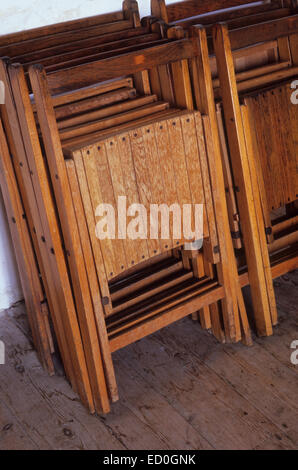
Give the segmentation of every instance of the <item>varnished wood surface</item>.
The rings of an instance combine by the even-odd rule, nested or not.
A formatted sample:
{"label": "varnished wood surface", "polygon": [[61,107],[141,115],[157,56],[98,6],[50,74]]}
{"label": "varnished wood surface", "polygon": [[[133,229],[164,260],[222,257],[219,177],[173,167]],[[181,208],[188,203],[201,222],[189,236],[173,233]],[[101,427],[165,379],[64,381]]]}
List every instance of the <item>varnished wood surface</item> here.
{"label": "varnished wood surface", "polygon": [[186,319],[114,354],[115,365],[121,400],[112,406],[112,412],[106,417],[91,416],[80,403],[62,375],[49,378],[42,368],[27,336],[27,325],[23,303],[13,310],[0,314],[0,339],[6,343],[7,353],[7,364],[0,367],[0,449],[107,449],[111,450],[148,449],[297,449],[298,443],[297,366],[290,364],[291,342],[297,338],[298,270],[275,281],[280,322],[273,337],[255,340],[254,346],[248,349],[242,345],[222,345],[190,319]]}

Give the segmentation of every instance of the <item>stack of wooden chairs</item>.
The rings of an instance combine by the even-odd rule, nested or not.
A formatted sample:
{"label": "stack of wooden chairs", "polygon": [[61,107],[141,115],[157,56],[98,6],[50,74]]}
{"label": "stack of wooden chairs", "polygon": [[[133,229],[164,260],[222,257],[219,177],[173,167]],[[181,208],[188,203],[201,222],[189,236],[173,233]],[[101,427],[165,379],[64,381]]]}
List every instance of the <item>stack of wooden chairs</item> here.
{"label": "stack of wooden chairs", "polygon": [[[279,130],[276,136],[274,179],[279,179],[278,159],[287,160],[287,171],[283,171],[279,196],[270,184],[267,149],[262,138],[267,126],[268,114],[259,128],[254,127],[256,113],[262,117],[261,105],[276,111],[289,97],[289,81],[296,73],[295,51],[297,23],[294,8],[273,2],[238,8],[243,2],[229,2],[233,8],[230,12],[213,12],[215,6],[201,8],[199,0],[175,3],[178,14],[167,16],[172,9],[163,2],[152,2],[153,17],[140,20],[136,1],[125,0],[122,11],[0,37],[0,78],[5,86],[5,104],[1,106],[0,132],[1,186],[10,226],[34,343],[44,367],[53,375],[53,352],[59,350],[68,380],[90,412],[107,413],[118,396],[112,353],[190,314],[220,341],[253,343],[242,293],[243,286],[251,285],[257,329],[260,335],[270,335],[277,318],[272,279],[297,266],[296,212],[297,180],[294,165],[297,146],[297,112],[288,110],[282,114],[293,127],[293,132]],[[186,239],[171,232],[167,237],[127,239],[121,236],[99,239],[97,235],[98,207],[105,203],[115,208],[117,230],[122,225],[117,215],[117,201],[125,199],[127,205],[142,204],[147,210],[151,205],[204,204],[204,220],[201,239]],[[220,15],[234,26],[230,32],[223,24],[214,29],[214,47],[211,35]],[[276,75],[276,90],[263,76]],[[271,210],[280,209],[283,204],[286,211],[273,219]],[[188,16],[204,18],[208,27],[196,26],[197,20]],[[259,26],[260,15],[265,15],[267,27]],[[146,215],[140,215],[144,226],[151,224]],[[263,30],[266,37],[258,40],[257,31]]]}
{"label": "stack of wooden chairs", "polygon": [[266,336],[272,334],[272,326],[277,325],[278,319],[272,279],[297,268],[298,214],[297,209],[298,187],[297,164],[297,127],[298,109],[293,102],[292,98],[298,73],[297,63],[298,43],[298,5],[296,1],[246,2],[238,1],[218,2],[182,1],[169,5],[163,0],[151,0],[152,14],[172,27],[178,25],[184,27],[186,35],[201,34],[202,28],[206,31],[222,152],[230,225],[238,262],[239,272],[248,271],[257,329],[259,334]]}

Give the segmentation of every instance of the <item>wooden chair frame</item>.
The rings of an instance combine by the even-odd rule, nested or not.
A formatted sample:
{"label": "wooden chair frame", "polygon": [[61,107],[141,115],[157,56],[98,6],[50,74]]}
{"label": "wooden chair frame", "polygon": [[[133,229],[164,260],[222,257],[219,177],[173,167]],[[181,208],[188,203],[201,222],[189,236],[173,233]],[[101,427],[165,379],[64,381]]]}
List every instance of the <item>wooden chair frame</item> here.
{"label": "wooden chair frame", "polygon": [[[256,323],[260,334],[267,334],[264,320],[269,323],[271,317],[273,325],[277,323],[277,315],[267,243],[264,227],[261,200],[258,188],[252,140],[249,131],[249,118],[246,106],[240,106],[232,54],[232,46],[237,47],[241,36],[242,45],[250,43],[251,39],[245,38],[238,32],[233,31],[229,34],[234,38],[230,43],[228,27],[223,24],[214,27],[214,46],[216,54],[220,80],[222,97],[235,185],[239,188],[237,198],[245,247],[247,255],[248,272],[251,280],[252,294],[255,311]],[[262,27],[258,25],[248,28],[251,32],[250,38],[258,31],[263,31],[263,40],[269,40],[291,34],[295,32],[297,17],[279,20],[275,23],[265,23]],[[295,75],[296,71],[294,66],[289,75]],[[297,263],[297,258],[294,253],[294,260],[290,265]],[[263,313],[257,310],[262,304]],[[269,74],[266,81],[270,80]]]}

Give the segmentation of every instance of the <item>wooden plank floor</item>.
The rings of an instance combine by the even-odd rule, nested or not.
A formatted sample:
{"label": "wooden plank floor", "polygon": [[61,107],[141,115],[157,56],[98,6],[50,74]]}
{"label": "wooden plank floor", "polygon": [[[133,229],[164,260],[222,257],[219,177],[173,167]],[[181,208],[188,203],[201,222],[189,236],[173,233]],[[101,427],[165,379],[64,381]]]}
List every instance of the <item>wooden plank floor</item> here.
{"label": "wooden plank floor", "polygon": [[298,404],[297,400],[298,380],[298,367],[291,364],[291,342],[298,338],[298,271],[275,281],[280,319],[280,324],[275,330],[275,336],[267,339],[255,338],[255,344],[250,349],[241,345],[221,345],[188,318],[115,354],[116,371],[120,392],[120,401],[114,405],[112,413],[105,417],[89,416],[61,374],[50,379],[41,368],[28,338],[23,303],[0,315],[0,339],[6,344],[6,365],[0,365],[0,449],[177,449],[298,449]]}

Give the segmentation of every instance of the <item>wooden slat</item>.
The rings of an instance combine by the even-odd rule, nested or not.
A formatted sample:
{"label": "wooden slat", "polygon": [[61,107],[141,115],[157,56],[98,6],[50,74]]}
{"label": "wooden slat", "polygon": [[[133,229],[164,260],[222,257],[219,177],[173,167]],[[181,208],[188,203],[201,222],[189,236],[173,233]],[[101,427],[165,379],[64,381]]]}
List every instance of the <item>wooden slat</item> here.
{"label": "wooden slat", "polygon": [[[139,44],[137,40],[131,46],[120,45],[119,49],[117,49],[112,46],[110,50],[104,51],[97,51],[96,53],[92,53],[88,55],[88,51],[83,52],[73,59],[71,60],[65,60],[62,56],[59,60],[55,60],[55,58],[50,58],[40,61],[48,73],[52,73],[57,71],[75,67],[96,61],[102,60],[113,57],[148,48],[166,43],[165,39],[158,38],[152,41],[145,41]],[[137,73],[134,79],[136,88],[140,93],[144,93],[145,87],[150,85],[147,70]],[[146,85],[141,88],[137,85],[142,85],[140,80],[138,84],[138,79],[146,81]],[[26,64],[25,69],[29,66],[34,64],[35,62]],[[149,92],[144,94],[151,93]]]}
{"label": "wooden slat", "polygon": [[84,135],[92,134],[92,133],[118,126],[123,123],[126,123],[145,116],[160,112],[168,108],[168,104],[163,102],[155,102],[157,103],[142,106],[138,108],[113,116],[107,118],[93,122],[75,126],[68,129],[64,129],[60,130],[60,134],[61,140],[65,141],[77,137]]}
{"label": "wooden slat", "polygon": [[50,35],[82,28],[85,28],[104,23],[108,23],[114,21],[119,21],[123,19],[123,12],[121,11],[116,12],[73,20],[40,27],[19,32],[5,35],[1,35],[1,45],[4,46],[11,44],[23,42],[29,40],[35,39]]}
{"label": "wooden slat", "polygon": [[105,300],[105,306],[104,304],[105,313],[108,314],[111,310],[111,303],[110,296],[103,258],[99,241],[96,236],[96,228],[95,211],[93,208],[90,194],[91,190],[88,185],[87,176],[86,177],[87,172],[84,163],[84,154],[80,150],[73,153],[73,158],[76,168],[76,172],[80,188],[82,201],[83,201],[85,217],[86,217],[93,254],[94,256],[98,279],[100,280],[100,288],[102,296]]}
{"label": "wooden slat", "polygon": [[65,50],[63,54],[63,44],[55,47],[49,48],[36,52],[36,51],[13,58],[14,62],[19,62],[26,67],[37,62],[46,67],[65,63],[70,63],[70,61],[84,57],[86,58],[85,62],[90,62],[95,55],[96,54],[101,54],[111,51],[114,55],[114,51],[132,46],[138,46],[142,49],[141,44],[149,43],[160,39],[160,35],[156,33],[140,34],[139,35],[136,29],[134,37],[126,36],[122,33],[119,34],[123,37],[116,40],[112,35],[112,41],[109,41],[109,35],[107,35],[104,43],[100,37],[96,43],[96,39],[85,41],[81,41],[64,44]]}
{"label": "wooden slat", "polygon": [[[101,109],[95,110],[97,111],[88,110],[88,112],[59,122],[58,125],[58,129],[66,129],[66,132],[75,129],[83,124],[86,124],[86,127],[89,131],[89,125],[87,128],[87,122],[90,125],[104,118],[118,115],[118,114],[126,112],[129,110],[133,110],[148,104],[154,103],[158,99],[154,94],[149,96],[141,97],[142,98],[131,99],[127,101],[118,103],[112,106],[108,106]],[[128,95],[127,98],[135,98],[135,90],[133,93]],[[109,127],[109,121],[105,126]],[[114,120],[111,125],[114,126]],[[86,128],[82,127],[83,131]],[[94,129],[91,130],[94,132]],[[116,120],[116,124],[118,123]]]}
{"label": "wooden slat", "polygon": [[[126,87],[133,88],[133,83],[131,78],[117,78],[119,79],[114,79],[103,82],[98,82],[90,86],[84,87],[77,89],[72,90],[69,92],[53,95],[53,105],[57,110],[57,107],[72,103],[99,95],[107,93],[112,91],[121,89]],[[33,108],[35,112],[35,110],[33,100]]]}
{"label": "wooden slat", "polygon": [[157,120],[164,119],[173,115],[176,115],[178,110],[169,108],[164,111],[138,119],[135,121],[124,123],[118,126],[111,129],[106,129],[102,131],[93,133],[86,136],[79,137],[71,139],[63,143],[63,150],[66,156],[69,156],[71,159],[72,152],[87,147],[100,141],[101,140],[114,135],[119,132],[119,133],[128,132],[134,129],[147,124],[153,123]]}
{"label": "wooden slat", "polygon": [[[118,136],[119,159],[121,164],[125,194],[127,198],[127,205],[129,206],[135,203],[140,202],[135,171],[132,150],[130,143],[130,138],[128,133],[125,133]],[[149,254],[147,241],[142,239],[132,240],[125,240],[128,263],[131,267],[134,260],[136,264],[144,261],[149,258]]]}
{"label": "wooden slat", "polygon": [[[244,103],[247,107],[250,123],[252,144],[253,146],[254,162],[256,170],[258,183],[258,188],[261,200],[263,215],[265,226],[268,230],[267,238],[268,242],[272,242],[273,237],[270,233],[271,221],[271,216],[270,214],[271,210],[269,207],[266,192],[264,180],[262,173],[262,169],[260,159],[259,151],[259,147],[256,136],[257,134],[255,126],[256,124],[255,118],[251,112],[250,103],[251,105],[251,100],[244,100]],[[264,136],[262,143],[265,141],[266,137]]]}
{"label": "wooden slat", "polygon": [[[186,158],[184,149],[182,131],[182,127],[180,119],[173,118],[167,122],[169,141],[170,146],[169,151],[172,159],[175,176],[177,195],[178,200],[177,201],[180,206],[181,212],[182,213],[184,203],[186,205],[192,204],[192,197],[190,189],[187,169]],[[182,233],[182,239],[185,239],[185,234]],[[180,228],[183,230],[183,227]]]}
{"label": "wooden slat", "polygon": [[90,112],[93,110],[98,109],[102,107],[112,105],[126,100],[127,99],[131,99],[136,97],[136,90],[132,88],[121,88],[118,90],[110,92],[84,100],[79,100],[79,102],[76,102],[56,108],[55,111],[56,119],[61,120],[65,118],[69,118],[71,116],[86,112]]}
{"label": "wooden slat", "polygon": [[268,41],[293,34],[298,30],[298,15],[291,16],[250,26],[243,28],[232,30],[230,33],[231,50],[237,49],[261,42]]}
{"label": "wooden slat", "polygon": [[[142,129],[135,129],[129,133],[132,156],[133,160],[140,203],[143,204],[146,209],[147,213],[146,228],[150,227],[150,204],[153,199],[152,196],[152,191],[150,178],[148,168],[148,164],[146,160],[146,152],[144,144],[143,133]],[[160,245],[159,240],[151,239],[147,239],[149,257],[153,257],[160,253]]]}
{"label": "wooden slat", "polygon": [[[168,153],[170,146],[168,130],[166,123],[159,122],[154,124],[155,137],[157,146],[158,155],[160,163],[160,172],[163,183],[164,193],[165,199],[170,207],[171,206],[178,202],[178,198],[176,185],[175,178],[175,173],[172,159],[168,157]],[[165,247],[168,245],[169,249],[174,248],[173,231],[172,223],[170,225],[170,239],[167,241],[165,241]]]}
{"label": "wooden slat", "polygon": [[103,35],[128,29],[132,27],[132,22],[129,20],[121,20],[113,22],[97,25],[86,28],[74,30],[69,32],[61,32],[44,38],[30,39],[20,42],[17,49],[17,55],[16,52],[16,44],[13,44],[2,47],[0,45],[0,55],[12,57],[18,55],[22,55],[33,50],[37,51],[48,47],[58,45],[62,43],[77,40],[82,40],[99,35]]}
{"label": "wooden slat", "polygon": [[289,40],[291,52],[291,56],[293,64],[296,66],[298,65],[298,33],[297,33],[289,36]]}
{"label": "wooden slat", "polygon": [[223,2],[219,0],[213,0],[208,2],[208,4],[203,0],[187,0],[174,3],[167,6],[167,10],[168,20],[170,22],[176,21],[188,17],[190,17],[210,12],[226,8],[230,8],[239,6],[247,4],[247,1],[243,0],[230,0]]}
{"label": "wooden slat", "polygon": [[205,304],[211,304],[219,300],[224,297],[224,292],[223,287],[220,286],[213,290],[212,289],[195,297],[189,302],[185,301],[180,305],[161,314],[153,319],[149,319],[141,323],[121,334],[110,339],[110,344],[112,352],[122,348],[144,337],[157,331],[170,324],[183,318],[200,309]]}
{"label": "wooden slat", "polygon": [[145,50],[131,53],[121,56],[104,59],[104,60],[52,73],[48,77],[49,87],[52,93],[56,93],[72,89],[90,85],[94,82],[94,75],[98,81],[107,80],[121,76],[129,75],[148,70],[157,66],[166,64],[180,60],[192,58],[194,52],[191,40],[185,39],[177,41],[167,44],[146,49]]}
{"label": "wooden slat", "polygon": [[234,190],[232,175],[231,171],[229,158],[225,132],[223,122],[222,110],[220,106],[218,106],[217,111],[217,116],[219,133],[221,144],[223,167],[225,181],[226,193],[230,225],[233,240],[233,244],[235,248],[240,249],[242,246],[240,230],[239,221],[239,217],[237,205]]}

